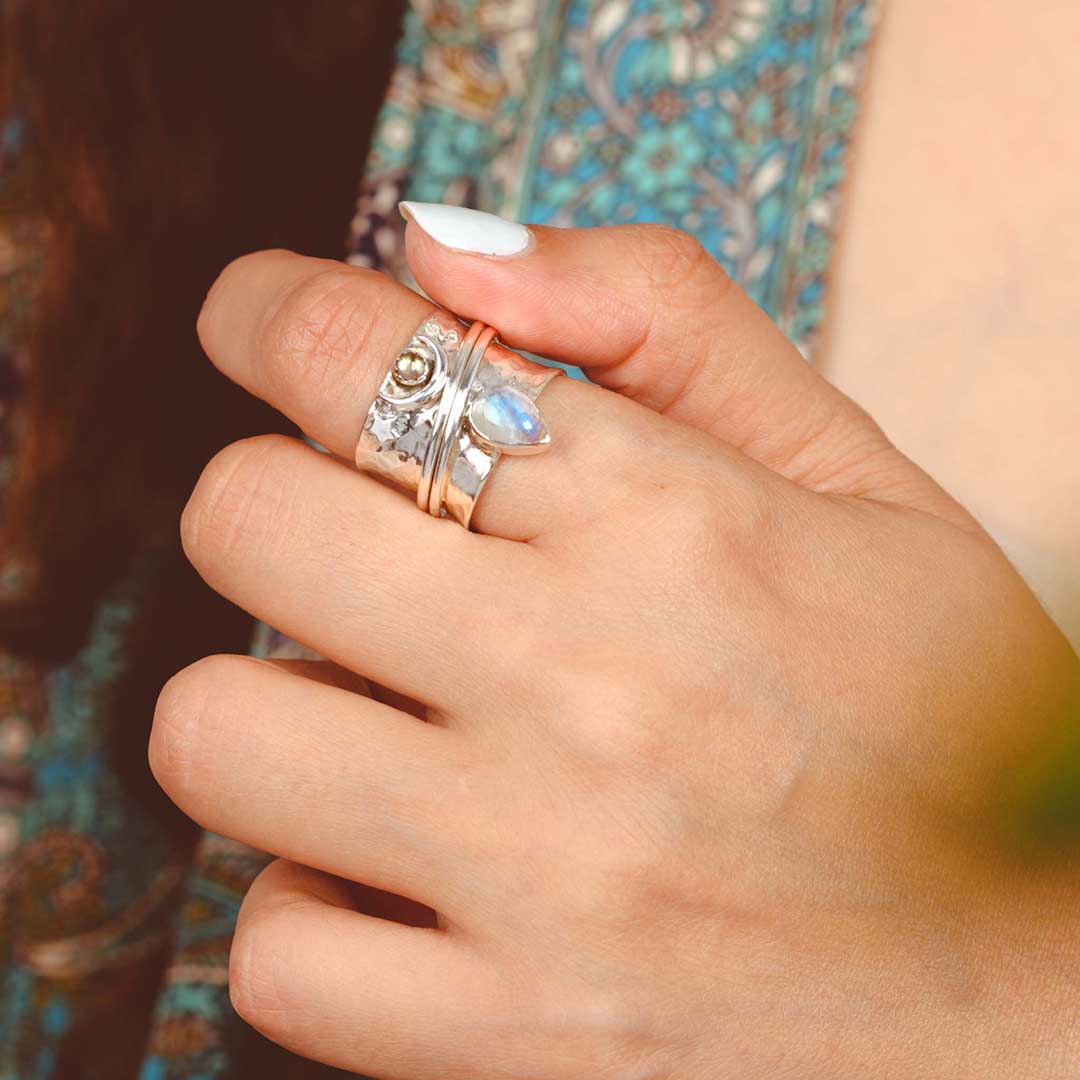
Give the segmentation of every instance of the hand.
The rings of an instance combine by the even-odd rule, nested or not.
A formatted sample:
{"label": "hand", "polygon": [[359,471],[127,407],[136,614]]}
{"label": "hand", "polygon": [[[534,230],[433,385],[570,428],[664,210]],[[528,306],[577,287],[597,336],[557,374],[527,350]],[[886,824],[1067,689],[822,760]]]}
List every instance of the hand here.
{"label": "hand", "polygon": [[[161,695],[150,748],[153,771],[177,804],[203,825],[279,855],[247,896],[234,944],[230,985],[239,1014],[278,1043],[346,1069],[402,1080],[726,1078],[1036,1078],[1075,1075],[1080,1049],[1080,878],[1071,859],[1053,852],[1038,801],[1041,762],[1067,734],[1079,662],[1006,559],[963,509],[896,450],[861,410],[818,377],[770,322],[687,236],[648,226],[573,232],[537,228],[524,254],[491,259],[445,249],[411,223],[408,260],[425,292],[454,311],[498,326],[507,344],[581,364],[606,387],[555,379],[541,400],[554,440],[549,454],[501,461],[477,505],[475,534],[419,513],[409,498],[296,441],[271,437],[231,445],[208,466],[183,517],[187,554],[213,588],[335,662],[297,671],[243,657],[213,657],[177,675]],[[222,274],[200,317],[201,338],[216,366],[346,460],[385,371],[431,304],[377,274],[275,251],[240,259]],[[408,925],[366,914],[353,882],[411,899],[439,912],[430,925]],[[348,691],[335,664],[393,691],[380,702]]]}

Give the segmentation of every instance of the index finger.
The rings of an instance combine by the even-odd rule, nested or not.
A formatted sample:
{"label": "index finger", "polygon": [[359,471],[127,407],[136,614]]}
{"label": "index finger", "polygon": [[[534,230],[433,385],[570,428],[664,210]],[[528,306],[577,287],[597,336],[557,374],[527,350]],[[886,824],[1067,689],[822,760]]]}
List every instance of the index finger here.
{"label": "index finger", "polygon": [[434,304],[379,272],[354,268],[336,261],[306,257],[282,250],[269,250],[238,257],[223,270],[209,292],[198,319],[199,339],[212,362],[228,377],[289,416],[307,434],[341,456],[351,458],[366,413],[394,357],[406,345],[415,327],[431,312]]}
{"label": "index finger", "polygon": [[[268,251],[242,257],[226,267],[211,290],[198,321],[199,336],[211,360],[227,376],[284,413],[307,434],[339,456],[351,459],[368,411],[394,359],[433,308],[432,303],[381,273],[283,251]],[[553,438],[550,452],[535,457],[501,460],[479,501],[474,519],[477,530],[510,539],[530,539],[551,530],[581,506],[592,512],[610,495],[612,468],[635,472],[643,426],[657,423],[655,415],[597,386],[559,378],[544,391],[541,404]],[[596,462],[603,461],[607,480],[602,482]]]}

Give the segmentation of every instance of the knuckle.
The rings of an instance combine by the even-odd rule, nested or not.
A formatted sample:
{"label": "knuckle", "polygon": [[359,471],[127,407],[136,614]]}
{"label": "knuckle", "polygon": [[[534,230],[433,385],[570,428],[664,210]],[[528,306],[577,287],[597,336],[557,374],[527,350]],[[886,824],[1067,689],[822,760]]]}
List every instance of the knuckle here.
{"label": "knuckle", "polygon": [[566,1032],[566,1016],[575,1017],[579,1053],[563,1062],[552,1062],[545,1074],[550,1080],[577,1080],[584,1074],[595,1080],[656,1080],[684,1075],[679,1069],[662,1018],[657,1016],[655,999],[651,1001],[624,980],[605,980],[569,996],[564,981],[533,990],[534,1019],[541,1029]]}
{"label": "knuckle", "polygon": [[775,492],[764,492],[753,484],[729,475],[691,479],[666,487],[655,501],[657,514],[669,542],[669,550],[681,570],[697,568],[696,581],[702,573],[715,577],[721,569],[727,574],[735,573],[747,560],[755,559],[770,548],[780,510],[775,499]]}
{"label": "knuckle", "polygon": [[610,809],[602,825],[590,827],[588,841],[575,849],[574,841],[569,841],[564,860],[577,884],[572,892],[567,913],[592,933],[607,934],[632,926],[659,910],[674,916],[692,909],[700,876],[699,853],[687,837],[693,835],[693,819],[675,793],[642,778],[643,793],[627,800],[613,813]]}
{"label": "knuckle", "polygon": [[380,296],[384,290],[363,288],[364,277],[372,272],[344,266],[334,266],[299,280],[287,293],[262,328],[256,352],[268,388],[277,401],[286,397],[303,407],[313,407],[337,395],[354,383],[356,358],[368,352],[372,329],[379,321]]}
{"label": "knuckle", "polygon": [[197,789],[207,755],[213,753],[213,730],[220,721],[225,691],[235,680],[237,665],[245,662],[244,658],[219,655],[202,659],[179,672],[166,683],[159,695],[152,724],[148,755],[151,771],[163,789],[178,803],[185,802],[191,792]]}
{"label": "knuckle", "polygon": [[296,493],[289,469],[281,467],[283,453],[292,448],[292,441],[282,436],[261,436],[232,444],[218,453],[205,468],[182,514],[180,526],[182,545],[190,561],[201,571],[210,569],[212,564],[229,561],[239,551],[263,548],[281,534],[281,524],[288,501]]}
{"label": "knuckle", "polygon": [[653,527],[662,529],[670,564],[680,570],[689,562],[706,566],[715,564],[717,546],[732,527],[733,514],[726,489],[708,478],[681,477],[674,480],[666,477],[643,477],[638,479],[638,489],[633,499],[634,504],[649,506]]}
{"label": "knuckle", "polygon": [[619,772],[649,770],[663,752],[663,742],[645,714],[645,700],[624,677],[617,688],[607,679],[598,690],[604,701],[604,708],[592,710],[588,733],[590,743],[602,761],[617,768]]}
{"label": "knuckle", "polygon": [[670,226],[659,224],[640,225],[640,240],[635,252],[639,268],[653,288],[665,290],[683,285],[690,278],[704,270],[714,273],[719,277],[724,277],[722,269],[696,237]]}
{"label": "knuckle", "polygon": [[666,872],[666,861],[655,841],[638,835],[631,844],[619,835],[608,837],[602,853],[592,857],[591,865],[586,869],[588,888],[584,891],[591,898],[585,909],[588,913],[606,921],[632,920],[641,916],[642,897],[651,896]]}
{"label": "knuckle", "polygon": [[567,697],[561,711],[567,718],[563,735],[574,758],[588,768],[595,782],[603,786],[607,780],[622,784],[627,776],[650,775],[661,769],[670,753],[671,741],[664,734],[663,726],[656,723],[657,714],[663,715],[663,703],[655,701],[657,684],[645,669],[650,665],[644,661],[635,673],[627,673],[624,661],[613,655],[599,655],[577,648],[577,662],[589,665],[589,675],[567,688]]}

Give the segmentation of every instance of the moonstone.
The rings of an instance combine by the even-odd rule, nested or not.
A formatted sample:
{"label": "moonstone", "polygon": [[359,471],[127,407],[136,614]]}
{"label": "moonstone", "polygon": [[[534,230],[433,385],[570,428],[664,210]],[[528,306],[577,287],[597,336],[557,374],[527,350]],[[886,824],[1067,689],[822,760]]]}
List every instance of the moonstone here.
{"label": "moonstone", "polygon": [[536,405],[528,395],[512,387],[505,387],[480,395],[470,406],[469,421],[473,429],[482,440],[494,448],[510,453],[534,451],[547,445],[550,440],[548,429]]}

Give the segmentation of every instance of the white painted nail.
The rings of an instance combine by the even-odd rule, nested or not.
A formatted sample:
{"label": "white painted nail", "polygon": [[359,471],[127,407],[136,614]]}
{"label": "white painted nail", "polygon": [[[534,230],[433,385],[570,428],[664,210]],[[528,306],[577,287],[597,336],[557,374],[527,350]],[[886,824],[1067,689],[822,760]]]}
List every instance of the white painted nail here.
{"label": "white painted nail", "polygon": [[405,201],[398,205],[403,216],[412,220],[439,244],[458,251],[491,256],[512,256],[525,252],[531,241],[531,233],[522,225],[486,212],[449,205]]}

